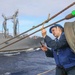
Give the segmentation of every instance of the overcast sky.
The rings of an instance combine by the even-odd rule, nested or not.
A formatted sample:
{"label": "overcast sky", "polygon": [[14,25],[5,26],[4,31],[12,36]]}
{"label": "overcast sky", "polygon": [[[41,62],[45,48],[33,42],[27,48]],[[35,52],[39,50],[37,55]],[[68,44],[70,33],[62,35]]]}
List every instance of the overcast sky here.
{"label": "overcast sky", "polygon": [[[45,20],[47,19],[49,13],[50,13],[50,17],[52,17],[52,16],[60,11],[72,3],[75,2],[75,0],[0,0],[0,31],[2,31],[2,24],[4,20],[2,16],[3,13],[6,17],[9,17],[13,15],[17,9],[19,10],[18,17],[17,17],[19,20],[19,33],[21,33],[29,29],[33,26],[35,26],[41,23]],[[75,5],[73,6],[64,12],[54,19],[47,24],[50,24],[65,17],[66,15],[70,13],[74,10],[75,10]],[[8,28],[10,32],[8,33],[13,33],[13,25],[12,20],[8,20],[7,23],[7,28]],[[72,19],[67,21],[60,22],[59,25],[60,23],[63,27],[64,25],[64,23],[67,22],[71,21],[75,21],[75,18]],[[38,33],[34,35],[41,35],[40,31],[39,33]],[[48,28],[47,31],[48,33]]]}

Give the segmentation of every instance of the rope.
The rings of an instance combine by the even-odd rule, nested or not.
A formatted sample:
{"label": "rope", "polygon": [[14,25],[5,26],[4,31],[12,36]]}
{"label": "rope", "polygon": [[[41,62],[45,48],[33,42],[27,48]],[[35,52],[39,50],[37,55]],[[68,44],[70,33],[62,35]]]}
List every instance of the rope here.
{"label": "rope", "polygon": [[37,74],[38,75],[42,75],[52,71],[55,70],[56,66],[54,69],[45,71],[45,72]]}
{"label": "rope", "polygon": [[[16,43],[17,42],[30,36],[42,30],[40,29],[38,30],[37,30],[34,32],[20,39],[9,44],[1,48],[0,49],[0,50],[5,48],[11,45]],[[64,18],[51,24],[43,28],[47,28],[55,24],[64,20],[66,19]]]}

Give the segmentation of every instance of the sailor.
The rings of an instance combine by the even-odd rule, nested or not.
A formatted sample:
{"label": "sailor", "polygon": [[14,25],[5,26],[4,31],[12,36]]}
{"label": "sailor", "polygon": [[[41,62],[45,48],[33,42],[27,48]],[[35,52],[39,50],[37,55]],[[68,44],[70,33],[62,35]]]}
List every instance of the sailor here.
{"label": "sailor", "polygon": [[44,43],[41,47],[41,50],[44,51],[47,57],[54,57],[56,64],[56,75],[75,75],[75,56],[74,51],[73,53],[67,42],[65,36],[64,32],[64,28],[59,24],[54,24],[56,25],[51,26],[49,30],[49,32],[53,34],[55,38],[55,40],[54,40],[50,37],[48,36],[46,30],[45,31],[44,26],[41,31],[43,37],[46,44],[45,46]]}

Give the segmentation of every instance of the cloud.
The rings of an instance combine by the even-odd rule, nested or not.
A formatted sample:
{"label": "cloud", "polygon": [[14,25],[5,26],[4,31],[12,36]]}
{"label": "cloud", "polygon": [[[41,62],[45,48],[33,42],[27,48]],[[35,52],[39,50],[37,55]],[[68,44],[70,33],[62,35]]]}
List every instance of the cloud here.
{"label": "cloud", "polygon": [[0,3],[0,11],[1,13],[0,14],[4,13],[4,14],[8,15],[12,15],[14,12],[15,11],[18,9],[19,9],[19,14],[22,15],[28,15],[32,16],[30,15],[37,16],[43,16],[48,14],[49,13],[54,13],[54,14],[58,11],[63,9],[61,8],[63,8],[75,1],[75,0],[65,0],[67,1],[63,0],[57,0],[59,1],[51,0],[2,0]]}

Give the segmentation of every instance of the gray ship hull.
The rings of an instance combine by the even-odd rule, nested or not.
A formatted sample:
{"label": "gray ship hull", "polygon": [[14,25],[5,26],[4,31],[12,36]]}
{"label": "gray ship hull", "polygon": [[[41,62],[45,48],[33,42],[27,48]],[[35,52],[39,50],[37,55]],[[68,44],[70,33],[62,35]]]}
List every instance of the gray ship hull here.
{"label": "gray ship hull", "polygon": [[[21,37],[20,38],[19,37],[5,43],[4,44],[0,45],[0,52],[7,52],[8,50],[9,52],[11,51],[12,53],[13,51],[24,51],[24,50],[27,50],[28,48],[33,48],[33,49],[37,47],[40,47],[40,41],[43,41],[43,38],[42,37],[32,38],[32,37],[29,37],[19,41],[9,46],[2,49],[1,48],[10,44],[22,38]],[[2,35],[0,36],[0,43],[5,42],[7,40],[13,37],[9,37],[9,38],[4,38],[4,36],[2,37]],[[22,49],[20,50],[20,49]],[[23,49],[25,49],[23,50]],[[26,49],[25,48],[26,48]],[[9,50],[10,50],[10,51]]]}

